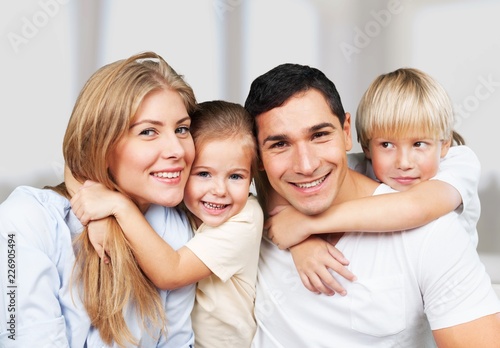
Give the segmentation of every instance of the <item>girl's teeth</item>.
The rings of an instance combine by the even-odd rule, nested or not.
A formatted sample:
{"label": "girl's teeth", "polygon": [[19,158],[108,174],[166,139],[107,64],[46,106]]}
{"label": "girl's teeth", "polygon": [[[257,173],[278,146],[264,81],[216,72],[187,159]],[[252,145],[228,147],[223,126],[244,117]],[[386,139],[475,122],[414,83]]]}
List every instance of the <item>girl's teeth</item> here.
{"label": "girl's teeth", "polygon": [[207,208],[212,209],[223,209],[227,206],[222,204],[217,204],[206,202],[203,203]]}

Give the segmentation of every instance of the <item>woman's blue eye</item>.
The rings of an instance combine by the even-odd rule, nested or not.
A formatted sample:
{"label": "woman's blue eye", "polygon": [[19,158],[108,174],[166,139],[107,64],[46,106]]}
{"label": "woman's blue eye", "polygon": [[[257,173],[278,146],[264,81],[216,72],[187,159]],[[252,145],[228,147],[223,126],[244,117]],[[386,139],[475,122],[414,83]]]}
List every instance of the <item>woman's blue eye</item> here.
{"label": "woman's blue eye", "polygon": [[181,126],[183,127],[179,127],[176,129],[176,133],[181,134],[186,134],[190,132],[190,128],[186,126]]}
{"label": "woman's blue eye", "polygon": [[142,135],[146,135],[150,136],[155,134],[155,131],[152,129],[146,129],[142,131],[138,134]]}

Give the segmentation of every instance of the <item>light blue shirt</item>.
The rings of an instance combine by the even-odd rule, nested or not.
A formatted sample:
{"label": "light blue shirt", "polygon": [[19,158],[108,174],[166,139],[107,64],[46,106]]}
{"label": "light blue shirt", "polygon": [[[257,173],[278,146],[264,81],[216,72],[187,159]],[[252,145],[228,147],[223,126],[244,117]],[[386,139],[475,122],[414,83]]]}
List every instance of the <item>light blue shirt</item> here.
{"label": "light blue shirt", "polygon": [[[98,333],[91,325],[78,293],[77,286],[69,287],[75,258],[72,241],[84,228],[72,212],[69,201],[53,191],[20,186],[0,206],[0,282],[1,286],[0,305],[0,347],[106,347]],[[171,348],[188,347],[194,344],[190,315],[194,301],[195,284],[175,290],[160,292],[167,316],[167,337],[162,336],[155,339],[142,329],[132,309],[126,311],[125,317],[129,330],[140,342],[140,347],[160,347]],[[175,209],[158,206],[151,206],[146,214],[146,218],[158,234],[175,249],[180,248],[192,237],[192,231],[184,214]]]}

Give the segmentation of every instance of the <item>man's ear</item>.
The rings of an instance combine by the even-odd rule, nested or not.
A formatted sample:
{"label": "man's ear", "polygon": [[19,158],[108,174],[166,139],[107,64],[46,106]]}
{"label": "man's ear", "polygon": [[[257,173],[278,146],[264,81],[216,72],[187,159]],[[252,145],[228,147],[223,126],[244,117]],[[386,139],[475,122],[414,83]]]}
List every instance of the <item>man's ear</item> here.
{"label": "man's ear", "polygon": [[349,112],[345,112],[345,119],[343,127],[343,129],[345,137],[345,148],[346,152],[350,151],[352,148],[352,142],[351,123],[351,116]]}

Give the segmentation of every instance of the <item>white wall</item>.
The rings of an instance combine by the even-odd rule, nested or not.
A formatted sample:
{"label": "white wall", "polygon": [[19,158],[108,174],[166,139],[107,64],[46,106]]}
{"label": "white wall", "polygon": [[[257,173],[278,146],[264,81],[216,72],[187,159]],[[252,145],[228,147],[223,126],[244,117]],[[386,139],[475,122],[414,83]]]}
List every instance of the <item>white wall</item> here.
{"label": "white wall", "polygon": [[480,189],[482,215],[478,226],[481,252],[500,253],[500,164],[493,158],[496,128],[492,125],[500,110],[500,28],[500,2],[484,0],[469,1],[433,0],[348,1],[334,0],[204,0],[168,1],[25,0],[21,2],[3,2],[0,6],[1,39],[0,44],[0,76],[2,115],[0,143],[0,201],[5,199],[14,186],[55,184],[62,179],[61,140],[78,91],[92,72],[105,63],[145,50],[157,50],[193,87],[199,100],[222,99],[243,103],[251,81],[258,75],[283,62],[294,62],[312,65],[322,69],[336,84],[342,96],[346,110],[354,114],[361,94],[377,75],[404,66],[412,66],[423,69],[438,79],[447,89],[457,109],[457,128],[480,158],[483,168]]}

